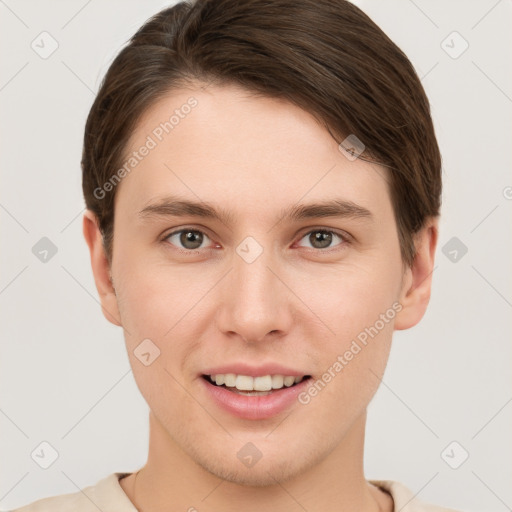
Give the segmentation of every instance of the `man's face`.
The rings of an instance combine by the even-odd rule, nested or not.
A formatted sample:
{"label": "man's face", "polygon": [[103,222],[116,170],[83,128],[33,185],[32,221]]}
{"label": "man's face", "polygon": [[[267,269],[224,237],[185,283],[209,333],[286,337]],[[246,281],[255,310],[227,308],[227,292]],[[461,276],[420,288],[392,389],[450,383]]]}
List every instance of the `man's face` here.
{"label": "man's face", "polygon": [[[273,99],[257,98],[234,86],[173,91],[145,114],[132,137],[127,154],[146,144],[150,151],[119,184],[116,195],[112,273],[119,316],[136,382],[163,433],[202,467],[224,479],[257,485],[282,481],[323,460],[358,426],[383,374],[390,348],[396,307],[402,291],[402,261],[385,168],[358,159],[351,161],[313,117],[290,103]],[[279,385],[280,375],[312,377],[296,387],[284,387],[262,397],[241,395],[207,381],[203,376],[215,372],[255,376],[271,375]],[[221,219],[190,215],[165,215],[174,209],[151,210],[170,196],[185,201],[207,204],[227,215]],[[334,201],[345,202],[345,214],[288,218],[287,211],[300,206]],[[172,130],[157,129],[178,109]],[[192,96],[198,102],[191,108],[182,108]],[[157,346],[161,354],[153,361]],[[316,394],[310,387],[318,381]]]}

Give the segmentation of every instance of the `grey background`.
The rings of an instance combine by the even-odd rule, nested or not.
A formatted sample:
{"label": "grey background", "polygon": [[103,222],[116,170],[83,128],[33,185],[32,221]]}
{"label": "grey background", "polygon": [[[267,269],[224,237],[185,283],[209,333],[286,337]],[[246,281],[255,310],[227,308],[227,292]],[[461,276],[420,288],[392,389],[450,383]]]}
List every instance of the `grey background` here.
{"label": "grey background", "polygon": [[[84,123],[100,81],[115,53],[147,18],[170,3],[162,1],[0,1],[0,46],[1,50],[0,101],[1,113],[0,262],[1,388],[0,401],[0,508],[6,510],[46,496],[78,491],[114,471],[133,471],[145,463],[148,446],[147,406],[138,392],[128,362],[121,330],[108,323],[101,314],[81,226],[83,203],[79,165]],[[383,383],[369,407],[365,462],[366,478],[400,480],[422,500],[468,511],[504,511],[512,508],[512,452],[511,321],[512,296],[510,215],[512,206],[511,145],[512,75],[512,1],[362,0],[357,2],[411,58],[429,96],[444,163],[443,214],[430,308],[422,322],[410,331],[397,332]],[[45,441],[51,444],[60,456],[48,469],[42,469],[30,456]],[[46,236],[58,251],[43,263],[33,252],[33,247]],[[32,41],[49,50],[51,40],[37,37],[45,30],[59,43],[56,51],[44,60],[31,48]],[[470,45],[458,58],[453,58],[464,42],[451,32],[457,31]],[[446,464],[459,464],[465,449],[470,456],[457,470]]]}

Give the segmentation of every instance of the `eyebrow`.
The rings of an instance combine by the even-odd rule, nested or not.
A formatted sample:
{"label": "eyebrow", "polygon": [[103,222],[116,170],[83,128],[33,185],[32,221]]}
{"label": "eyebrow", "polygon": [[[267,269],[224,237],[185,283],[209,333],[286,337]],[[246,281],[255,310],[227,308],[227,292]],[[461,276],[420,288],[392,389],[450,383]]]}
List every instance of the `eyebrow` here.
{"label": "eyebrow", "polygon": [[[190,216],[217,220],[227,225],[232,224],[237,215],[232,212],[223,208],[218,208],[208,202],[200,201],[192,201],[176,196],[166,196],[151,203],[138,212],[138,217],[142,219],[157,217],[177,217]],[[297,204],[281,210],[279,216],[280,221],[299,221],[313,218],[334,217],[355,219],[360,218],[374,220],[371,211],[351,201],[340,199],[332,199],[325,201],[309,204]]]}

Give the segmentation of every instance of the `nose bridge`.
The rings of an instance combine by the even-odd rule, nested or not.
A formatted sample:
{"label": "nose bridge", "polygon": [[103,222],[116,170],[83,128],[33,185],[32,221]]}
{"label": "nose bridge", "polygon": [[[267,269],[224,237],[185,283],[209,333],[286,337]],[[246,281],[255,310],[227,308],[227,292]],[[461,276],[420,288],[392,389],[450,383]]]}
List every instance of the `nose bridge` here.
{"label": "nose bridge", "polygon": [[268,267],[271,267],[273,258],[269,247],[265,247],[252,237],[247,237],[236,249],[236,253],[233,263],[234,268],[232,277],[233,283],[233,291],[238,297],[237,303],[244,305],[251,304],[251,310],[255,313],[259,311],[260,313],[269,308],[271,302],[278,295],[275,284],[275,277]]}
{"label": "nose bridge", "polygon": [[222,327],[224,331],[235,331],[248,341],[257,341],[272,331],[282,331],[287,329],[288,308],[286,302],[286,295],[283,289],[283,285],[276,276],[273,267],[277,267],[277,261],[270,246],[266,247],[253,237],[247,237],[236,248],[236,252],[233,256],[233,267],[226,285],[226,289]]}

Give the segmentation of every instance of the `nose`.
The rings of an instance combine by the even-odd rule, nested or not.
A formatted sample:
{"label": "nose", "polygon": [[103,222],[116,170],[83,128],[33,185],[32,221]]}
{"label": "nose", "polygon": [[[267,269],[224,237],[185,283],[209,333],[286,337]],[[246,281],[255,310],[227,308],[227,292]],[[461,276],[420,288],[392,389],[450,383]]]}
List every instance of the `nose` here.
{"label": "nose", "polygon": [[233,258],[233,268],[226,278],[222,288],[219,307],[217,311],[217,326],[224,334],[233,338],[237,337],[249,343],[254,343],[283,336],[290,331],[293,321],[292,309],[293,305],[292,299],[293,295],[283,282],[279,266],[268,250],[264,250],[253,262],[236,253]]}

